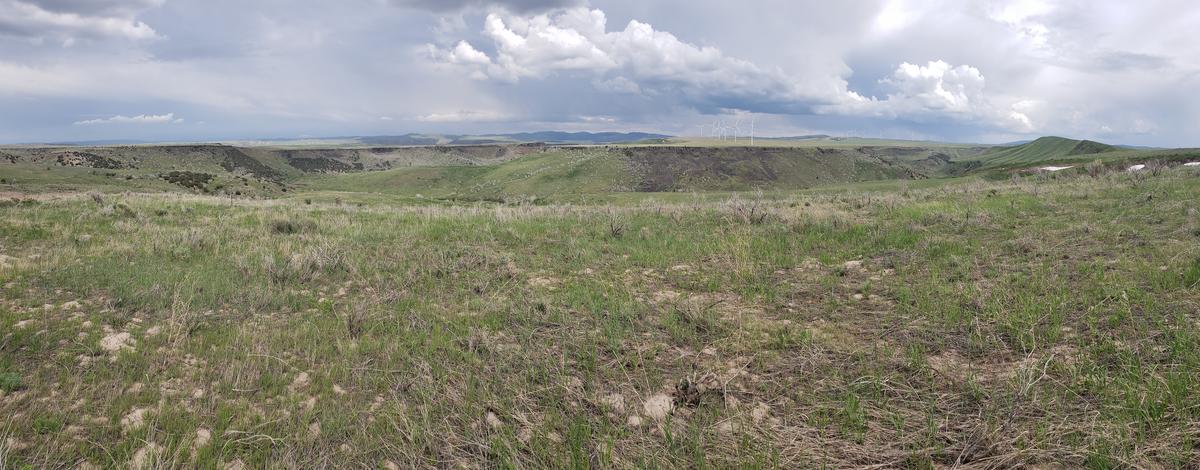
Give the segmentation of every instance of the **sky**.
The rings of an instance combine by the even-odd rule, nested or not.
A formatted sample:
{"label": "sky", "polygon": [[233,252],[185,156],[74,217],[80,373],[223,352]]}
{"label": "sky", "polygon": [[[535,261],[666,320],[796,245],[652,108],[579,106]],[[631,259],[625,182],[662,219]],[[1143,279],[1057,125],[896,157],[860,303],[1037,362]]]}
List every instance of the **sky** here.
{"label": "sky", "polygon": [[194,141],[435,133],[472,134],[548,130],[657,132],[700,137],[721,128],[764,136],[821,134],[1002,144],[1050,134],[1132,145],[1200,147],[1200,7],[1191,0],[741,0],[338,0],[0,0],[0,143],[113,140]]}

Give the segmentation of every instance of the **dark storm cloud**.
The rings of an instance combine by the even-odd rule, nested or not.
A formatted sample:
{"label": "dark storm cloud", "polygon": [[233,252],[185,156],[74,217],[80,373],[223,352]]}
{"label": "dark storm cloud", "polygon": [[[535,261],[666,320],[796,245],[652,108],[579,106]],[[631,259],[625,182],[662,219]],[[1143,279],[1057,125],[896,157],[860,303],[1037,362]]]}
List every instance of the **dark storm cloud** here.
{"label": "dark storm cloud", "polygon": [[162,4],[164,0],[19,0],[19,2],[35,5],[47,11],[61,13],[72,13],[87,16],[118,16],[131,15],[143,10]]}
{"label": "dark storm cloud", "polygon": [[69,45],[79,38],[106,38],[149,39],[157,36],[155,30],[145,23],[137,20],[136,16],[142,11],[161,5],[164,0],[0,0],[0,33],[40,40],[49,38],[63,41],[64,45]]}

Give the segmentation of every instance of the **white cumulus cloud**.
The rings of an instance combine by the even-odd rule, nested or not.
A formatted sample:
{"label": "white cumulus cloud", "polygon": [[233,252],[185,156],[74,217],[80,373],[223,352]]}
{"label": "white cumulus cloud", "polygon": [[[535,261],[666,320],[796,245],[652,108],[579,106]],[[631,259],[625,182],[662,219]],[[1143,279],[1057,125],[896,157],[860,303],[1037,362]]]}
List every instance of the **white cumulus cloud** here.
{"label": "white cumulus cloud", "polygon": [[496,122],[508,120],[512,117],[502,112],[488,111],[462,110],[458,111],[439,113],[432,113],[416,117],[417,122],[436,123],[454,123],[477,122]]}
{"label": "white cumulus cloud", "polygon": [[851,103],[864,99],[848,90],[845,80],[836,74],[821,77],[817,80],[798,80],[776,68],[761,67],[749,61],[727,56],[718,48],[687,43],[669,32],[658,30],[648,23],[632,20],[622,30],[608,31],[606,14],[599,9],[571,8],[529,16],[491,12],[484,21],[484,36],[492,41],[496,52],[491,57],[464,40],[447,49],[433,48],[433,57],[444,64],[467,67],[473,77],[515,82],[525,79],[543,79],[559,73],[594,76],[593,84],[598,90],[619,93],[663,92],[678,93],[701,105],[716,107],[764,107],[801,109],[813,104]]}
{"label": "white cumulus cloud", "polygon": [[1030,105],[1028,101],[1004,104],[985,94],[986,79],[979,69],[968,65],[952,65],[940,59],[921,65],[905,62],[900,64],[892,75],[878,82],[891,90],[881,99],[876,97],[855,103],[822,107],[820,111],[829,114],[841,114],[924,120],[947,118],[968,121],[976,121],[1014,131],[1029,131],[1033,126],[1032,120],[1024,112]]}
{"label": "white cumulus cloud", "polygon": [[83,126],[108,124],[179,124],[184,122],[184,118],[176,118],[174,113],[159,115],[146,115],[128,116],[118,115],[106,118],[83,120],[74,122],[74,125],[79,125]]}

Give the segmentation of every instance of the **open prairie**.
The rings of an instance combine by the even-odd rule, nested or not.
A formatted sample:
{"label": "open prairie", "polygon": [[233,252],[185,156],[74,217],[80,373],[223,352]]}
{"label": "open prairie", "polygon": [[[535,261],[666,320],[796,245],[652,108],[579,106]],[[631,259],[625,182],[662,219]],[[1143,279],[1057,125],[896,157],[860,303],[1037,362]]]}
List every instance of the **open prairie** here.
{"label": "open prairie", "polygon": [[[392,168],[354,169],[359,150],[300,156],[254,149],[7,150],[0,218],[0,462],[2,468],[187,467],[542,468],[819,467],[1188,467],[1200,458],[1200,213],[1200,170],[1175,164],[1130,173],[1121,158],[1048,174],[955,163],[963,158],[940,148],[752,149],[617,146],[552,149],[509,147],[393,150],[373,153],[416,162],[441,155],[453,164]],[[292,164],[295,158],[326,159],[322,165]],[[975,149],[981,158],[1011,149]]]}

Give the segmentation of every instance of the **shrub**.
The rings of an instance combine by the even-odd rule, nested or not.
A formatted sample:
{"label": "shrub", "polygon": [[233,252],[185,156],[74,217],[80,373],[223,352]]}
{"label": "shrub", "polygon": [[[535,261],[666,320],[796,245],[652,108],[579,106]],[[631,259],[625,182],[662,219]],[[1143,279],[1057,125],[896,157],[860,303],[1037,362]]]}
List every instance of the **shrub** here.
{"label": "shrub", "polygon": [[315,227],[315,223],[308,221],[299,221],[291,219],[276,219],[269,223],[270,228],[273,233],[282,234],[294,234],[314,229]]}
{"label": "shrub", "polygon": [[620,215],[614,211],[610,210],[607,214],[606,221],[608,229],[609,235],[615,238],[622,238],[626,231],[627,231],[628,225],[627,221]]}
{"label": "shrub", "polygon": [[187,188],[201,190],[207,190],[206,185],[214,179],[214,175],[203,173],[184,171],[173,171],[161,176],[164,180]]}
{"label": "shrub", "polygon": [[756,225],[764,223],[768,219],[769,214],[765,205],[762,200],[757,198],[752,200],[746,201],[735,198],[729,201],[727,210],[734,219],[746,223]]}

